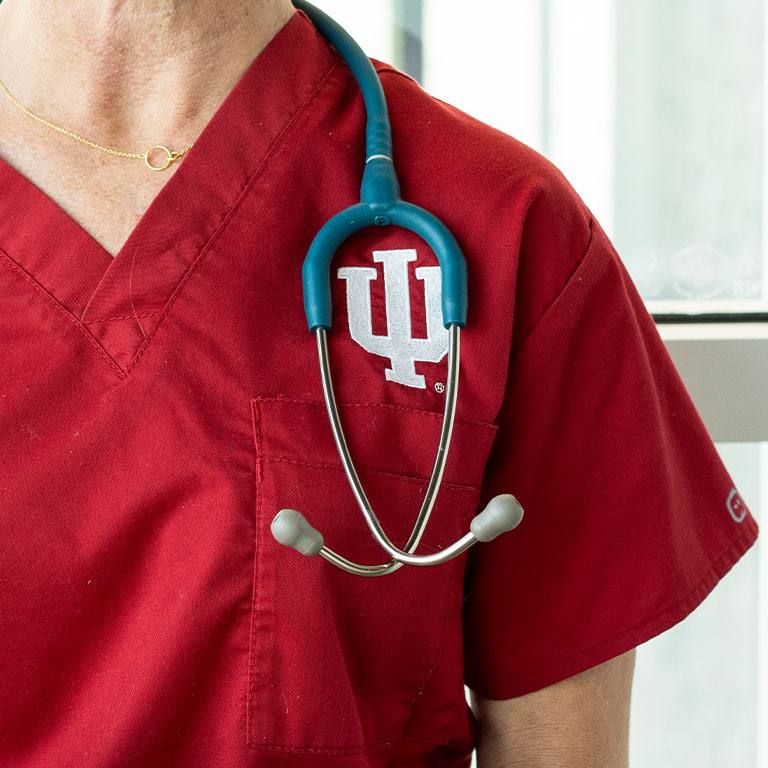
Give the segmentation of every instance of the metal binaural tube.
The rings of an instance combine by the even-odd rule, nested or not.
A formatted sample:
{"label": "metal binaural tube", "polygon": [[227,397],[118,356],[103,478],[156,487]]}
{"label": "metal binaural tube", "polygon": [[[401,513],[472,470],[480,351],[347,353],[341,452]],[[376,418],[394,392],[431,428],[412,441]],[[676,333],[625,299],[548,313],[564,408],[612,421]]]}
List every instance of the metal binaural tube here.
{"label": "metal binaural tube", "polygon": [[[446,463],[455,418],[460,358],[460,327],[453,323],[449,328],[448,372],[445,405],[440,438],[433,468],[423,502],[405,549],[401,550],[393,544],[382,527],[367,498],[351,457],[342,428],[333,389],[328,352],[326,331],[322,328],[315,329],[325,401],[334,437],[341,460],[355,497],[371,532],[377,542],[397,564],[406,564],[424,566],[441,564],[463,552],[477,540],[471,533],[440,552],[424,555],[413,555],[424,532],[433,508]],[[324,551],[330,555],[328,559],[346,570],[350,562],[324,547]],[[361,566],[354,564],[357,568],[380,568],[394,566],[390,563],[382,566]]]}
{"label": "metal binaural tube", "polygon": [[462,553],[478,541],[490,541],[498,535],[517,526],[522,519],[523,509],[511,494],[502,494],[491,499],[483,511],[476,515],[470,526],[470,532],[443,550],[426,555],[414,555],[430,517],[444,472],[455,419],[459,363],[459,325],[450,325],[449,330],[448,372],[445,407],[436,457],[424,499],[408,541],[402,551],[393,544],[383,529],[368,500],[357,473],[343,432],[331,378],[326,329],[319,327],[316,331],[317,343],[325,401],[336,445],[355,498],[376,541],[392,559],[386,563],[372,565],[358,564],[342,556],[324,545],[322,536],[297,510],[287,509],[281,510],[272,522],[273,533],[278,541],[306,555],[318,554],[332,564],[352,574],[369,577],[385,575],[393,572],[404,565],[428,566],[442,564]]}

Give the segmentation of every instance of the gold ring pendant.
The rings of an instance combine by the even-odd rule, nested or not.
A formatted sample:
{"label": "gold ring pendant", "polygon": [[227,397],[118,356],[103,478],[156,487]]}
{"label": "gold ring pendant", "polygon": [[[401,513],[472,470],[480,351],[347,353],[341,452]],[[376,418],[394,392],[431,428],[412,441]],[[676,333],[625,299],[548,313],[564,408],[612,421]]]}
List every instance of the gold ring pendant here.
{"label": "gold ring pendant", "polygon": [[[179,153],[172,151],[163,145],[152,145],[144,154],[144,161],[149,168],[154,171],[160,171],[164,170],[175,160],[179,157]],[[154,165],[150,162],[149,157],[150,155],[155,149],[162,150],[166,155],[164,163],[161,165]]]}

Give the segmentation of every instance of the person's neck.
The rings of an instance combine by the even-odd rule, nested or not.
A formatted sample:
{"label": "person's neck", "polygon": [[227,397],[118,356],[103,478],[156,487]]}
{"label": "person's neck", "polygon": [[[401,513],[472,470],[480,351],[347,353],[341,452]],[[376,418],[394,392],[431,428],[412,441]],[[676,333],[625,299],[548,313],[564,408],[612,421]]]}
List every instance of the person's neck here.
{"label": "person's neck", "polygon": [[120,149],[168,142],[178,149],[191,143],[246,69],[294,13],[290,0],[65,0],[6,0],[0,4],[0,79],[23,105],[63,127]]}

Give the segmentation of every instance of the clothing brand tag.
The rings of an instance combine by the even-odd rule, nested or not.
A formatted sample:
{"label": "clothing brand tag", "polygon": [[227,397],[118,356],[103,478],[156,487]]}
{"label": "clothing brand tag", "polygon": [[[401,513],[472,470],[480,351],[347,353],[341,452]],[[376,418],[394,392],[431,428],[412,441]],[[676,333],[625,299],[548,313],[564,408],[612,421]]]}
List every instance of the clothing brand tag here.
{"label": "clothing brand tag", "polygon": [[731,516],[735,522],[740,523],[745,519],[747,512],[747,508],[741,496],[735,488],[732,488],[727,498],[726,503],[727,508]]}

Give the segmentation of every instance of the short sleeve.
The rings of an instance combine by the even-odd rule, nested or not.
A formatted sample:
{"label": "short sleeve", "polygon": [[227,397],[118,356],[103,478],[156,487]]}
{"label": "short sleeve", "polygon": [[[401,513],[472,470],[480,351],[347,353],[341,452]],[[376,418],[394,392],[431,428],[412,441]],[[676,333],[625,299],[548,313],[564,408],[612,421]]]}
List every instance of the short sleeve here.
{"label": "short sleeve", "polygon": [[464,609],[465,683],[483,698],[511,698],[545,687],[625,652],[676,624],[692,611],[757,538],[757,526],[730,479],[646,309],[608,237],[593,218],[587,251],[545,313],[511,354],[504,400],[496,422],[500,426],[484,474],[481,504],[498,493],[513,493],[525,508],[525,517],[517,529],[486,544],[477,544],[468,552]]}

